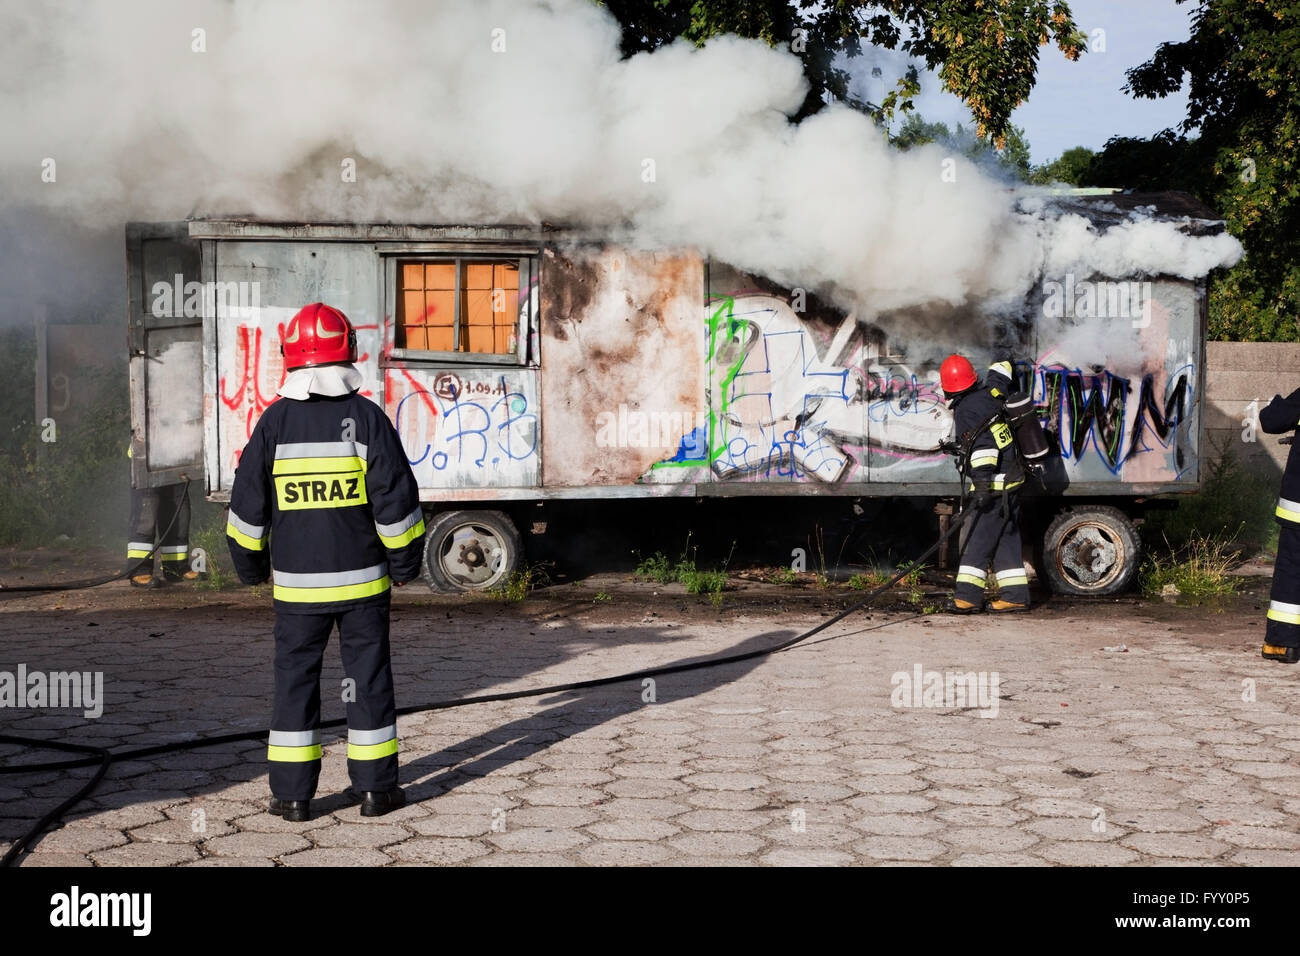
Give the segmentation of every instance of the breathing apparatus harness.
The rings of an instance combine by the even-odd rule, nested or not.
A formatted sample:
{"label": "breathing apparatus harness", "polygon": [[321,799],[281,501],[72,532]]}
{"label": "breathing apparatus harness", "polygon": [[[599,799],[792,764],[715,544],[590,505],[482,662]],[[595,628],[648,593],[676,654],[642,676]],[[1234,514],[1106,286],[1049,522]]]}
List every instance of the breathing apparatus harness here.
{"label": "breathing apparatus harness", "polygon": [[[956,466],[961,480],[960,511],[965,514],[968,494],[973,493],[990,493],[994,489],[980,486],[987,483],[975,478],[970,463],[976,439],[986,431],[992,432],[999,451],[1014,449],[1016,468],[1005,473],[1010,480],[1032,480],[1041,485],[1044,461],[1050,450],[1046,435],[1038,418],[1030,395],[1018,392],[1003,396],[997,389],[990,389],[990,394],[1000,401],[1000,407],[984,421],[958,436],[955,442],[940,442],[940,449],[956,457]],[[1009,481],[1003,480],[1001,514],[1005,521],[1009,514]],[[972,389],[955,398],[954,405],[970,393]]]}

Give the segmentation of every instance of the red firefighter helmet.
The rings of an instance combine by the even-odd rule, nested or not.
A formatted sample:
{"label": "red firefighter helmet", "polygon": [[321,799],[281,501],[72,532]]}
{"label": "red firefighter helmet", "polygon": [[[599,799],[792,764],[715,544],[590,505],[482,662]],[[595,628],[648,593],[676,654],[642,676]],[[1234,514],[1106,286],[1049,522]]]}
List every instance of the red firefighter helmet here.
{"label": "red firefighter helmet", "polygon": [[330,306],[318,302],[304,306],[288,323],[283,332],[281,347],[286,371],[292,371],[299,368],[346,362],[355,362],[358,356],[355,332],[344,313]]}
{"label": "red firefighter helmet", "polygon": [[946,395],[953,395],[961,393],[974,386],[979,380],[971,363],[964,357],[958,354],[953,354],[945,359],[940,368],[940,380],[942,389]]}

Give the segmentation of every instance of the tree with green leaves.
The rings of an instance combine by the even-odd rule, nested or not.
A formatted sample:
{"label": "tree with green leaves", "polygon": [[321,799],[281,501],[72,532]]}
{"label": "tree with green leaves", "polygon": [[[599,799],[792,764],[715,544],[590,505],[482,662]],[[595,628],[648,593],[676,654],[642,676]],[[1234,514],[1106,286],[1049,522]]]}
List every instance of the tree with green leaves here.
{"label": "tree with green leaves", "polygon": [[903,51],[937,72],[944,89],[958,96],[972,110],[978,136],[992,140],[1000,150],[1005,146],[1011,112],[1027,98],[1035,81],[1040,48],[1053,42],[1068,59],[1076,60],[1085,48],[1086,37],[1076,26],[1064,0],[875,0],[602,0],[622,26],[623,55],[655,49],[682,36],[700,45],[713,36],[731,33],[787,47],[801,59],[810,90],[795,119],[816,113],[829,102],[842,102],[887,120],[898,111],[907,112],[920,88],[917,70],[908,70],[880,103],[869,103],[851,95],[847,62],[861,55],[864,46]]}
{"label": "tree with green leaves", "polygon": [[1300,53],[1300,5],[1289,0],[1192,0],[1196,4],[1187,41],[1162,44],[1150,60],[1128,72],[1127,92],[1149,98],[1168,96],[1189,80],[1188,110],[1177,134],[1168,130],[1149,140],[1116,139],[1109,142],[1087,173],[1088,181],[1103,185],[1186,189],[1224,216],[1230,232],[1244,243],[1247,258],[1228,273],[1211,276],[1210,329],[1213,339],[1294,340],[1300,338],[1300,137],[1300,82],[1296,82]]}
{"label": "tree with green leaves", "polygon": [[1085,146],[1076,146],[1063,152],[1059,157],[1045,164],[1033,168],[1028,178],[1030,182],[1040,185],[1047,185],[1058,182],[1079,186],[1090,168],[1096,153]]}
{"label": "tree with green leaves", "polygon": [[891,141],[895,147],[904,150],[927,143],[938,143],[978,163],[995,162],[1005,173],[1022,181],[1027,181],[1030,175],[1030,149],[1022,128],[1011,126],[1007,128],[1004,146],[999,150],[990,142],[959,124],[952,131],[944,122],[927,122],[916,112],[908,114]]}

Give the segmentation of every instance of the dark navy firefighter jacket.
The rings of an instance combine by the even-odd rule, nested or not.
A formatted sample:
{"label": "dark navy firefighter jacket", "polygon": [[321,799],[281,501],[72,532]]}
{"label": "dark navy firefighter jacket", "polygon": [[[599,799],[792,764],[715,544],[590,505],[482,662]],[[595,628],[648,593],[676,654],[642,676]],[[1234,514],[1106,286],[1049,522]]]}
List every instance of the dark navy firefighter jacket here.
{"label": "dark navy firefighter jacket", "polygon": [[1013,389],[1012,368],[1009,361],[1000,361],[990,366],[985,381],[957,397],[951,404],[958,447],[966,448],[971,433],[969,471],[966,477],[968,491],[1008,491],[1021,487],[1025,477],[1017,453],[1011,431],[1000,418],[989,424],[990,420],[1002,413],[1005,399]]}
{"label": "dark navy firefighter jacket", "polygon": [[[1274,513],[1279,521],[1293,528],[1300,526],[1300,443],[1292,442],[1282,479],[1280,499]],[[1267,434],[1280,434],[1300,428],[1300,388],[1284,399],[1278,394],[1259,414],[1260,425]]]}
{"label": "dark navy firefighter jacket", "polygon": [[242,453],[232,487],[227,535],[232,560],[241,582],[257,585],[271,576],[276,612],[326,614],[390,600],[390,582],[405,583],[419,575],[425,527],[415,478],[394,426],[376,404],[355,392],[335,397],[312,395],[307,400],[279,399],[264,412]]}

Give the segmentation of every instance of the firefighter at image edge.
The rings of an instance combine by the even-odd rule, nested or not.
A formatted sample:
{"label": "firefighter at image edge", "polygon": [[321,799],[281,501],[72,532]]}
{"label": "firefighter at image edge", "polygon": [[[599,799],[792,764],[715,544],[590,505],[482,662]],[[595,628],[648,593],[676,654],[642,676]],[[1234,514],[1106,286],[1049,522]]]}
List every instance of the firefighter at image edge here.
{"label": "firefighter at image edge", "polygon": [[1268,659],[1293,664],[1300,660],[1300,443],[1295,440],[1300,433],[1300,388],[1284,399],[1278,394],[1259,414],[1260,427],[1268,434],[1292,433],[1292,439],[1275,514],[1279,527],[1279,540],[1275,562],[1262,656]]}
{"label": "firefighter at image edge", "polygon": [[[954,418],[959,466],[964,484],[963,492],[972,496],[967,506],[974,509],[960,558],[954,594],[944,609],[950,613],[1003,612],[1027,611],[1029,607],[1028,580],[1023,563],[1019,525],[1020,508],[1016,491],[1024,483],[1025,473],[1018,456],[1012,431],[1004,419],[1007,398],[1011,394],[1013,369],[1009,360],[993,363],[982,388],[973,366],[964,356],[954,354],[945,359],[940,368],[940,384]],[[984,599],[990,558],[999,594],[986,605]]]}
{"label": "firefighter at image edge", "polygon": [[292,821],[308,821],[322,766],[320,676],[324,649],[334,625],[338,625],[348,729],[347,766],[354,793],[360,797],[362,816],[380,816],[406,803],[398,782],[398,744],[389,641],[390,584],[407,584],[419,575],[425,526],[415,478],[393,425],[379,406],[361,395],[355,332],[344,313],[320,302],[302,308],[283,330],[281,349],[287,374],[276,401],[263,413],[242,453],[232,487],[227,532],[230,553],[240,580],[251,586],[272,578],[275,613],[274,701],[268,743],[272,813]]}

